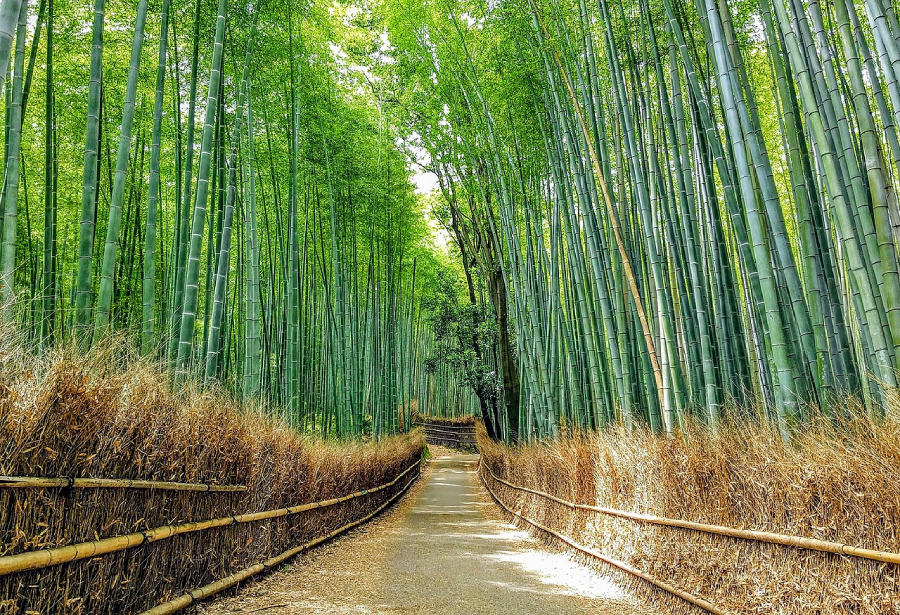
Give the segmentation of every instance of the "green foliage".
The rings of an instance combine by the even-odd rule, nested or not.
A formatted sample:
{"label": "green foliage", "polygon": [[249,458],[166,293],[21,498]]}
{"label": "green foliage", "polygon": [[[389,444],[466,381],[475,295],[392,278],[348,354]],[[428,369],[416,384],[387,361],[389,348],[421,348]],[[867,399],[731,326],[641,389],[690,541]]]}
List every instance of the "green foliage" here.
{"label": "green foliage", "polygon": [[[428,152],[428,169],[439,176],[444,200],[432,212],[450,232],[464,262],[489,257],[498,265],[509,302],[509,320],[522,377],[518,410],[504,415],[512,433],[517,415],[524,437],[553,435],[560,424],[597,428],[611,422],[646,422],[655,430],[675,431],[689,414],[715,427],[724,417],[758,405],[786,439],[814,413],[839,414],[842,395],[859,396],[874,416],[881,414],[900,365],[900,276],[898,262],[896,179],[900,173],[900,88],[896,67],[900,23],[881,0],[835,4],[709,0],[681,3],[664,0],[588,1],[584,0],[413,3],[407,0],[386,0],[376,12],[397,49],[394,63],[384,68],[397,125],[406,127],[409,141]],[[488,292],[499,326],[505,305]],[[503,325],[492,351],[503,358]],[[447,356],[465,365],[465,349]]]}
{"label": "green foliage", "polygon": [[436,374],[443,363],[449,366],[457,373],[459,385],[469,387],[477,393],[493,399],[501,395],[502,383],[495,368],[483,359],[496,347],[498,333],[493,311],[489,306],[460,302],[460,284],[448,270],[438,279],[434,294],[422,303],[423,309],[428,313],[427,322],[431,327],[434,335],[434,345],[429,356],[424,359],[425,373]]}
{"label": "green foliage", "polygon": [[[555,435],[560,425],[598,428],[618,421],[673,432],[690,415],[711,425],[757,405],[787,439],[817,410],[838,415],[842,396],[855,395],[878,417],[900,366],[900,213],[896,185],[900,170],[900,23],[882,0],[797,3],[780,0],[620,0],[504,0],[499,2],[386,0],[325,5],[269,0],[257,3],[169,0],[167,50],[161,52],[161,2],[47,0],[13,15],[11,0],[0,16],[0,59],[13,67],[8,89],[1,280],[7,320],[16,320],[35,342],[57,342],[78,332],[88,345],[92,318],[102,333],[117,331],[185,377],[214,379],[236,392],[276,402],[299,429],[343,436],[392,433],[417,410],[431,414],[481,411],[490,434],[512,440]],[[418,196],[410,182],[410,166],[437,179],[436,195]],[[149,11],[145,33],[134,32],[144,6]]]}
{"label": "green foliage", "polygon": [[[398,407],[408,420],[422,382],[419,357],[422,351],[419,298],[427,294],[442,257],[433,252],[423,206],[410,183],[406,158],[396,145],[398,133],[386,123],[371,90],[361,90],[345,54],[367,65],[378,61],[381,39],[361,24],[346,28],[343,11],[272,0],[252,3],[169,0],[162,20],[163,3],[150,3],[144,33],[134,31],[143,4],[111,0],[90,6],[65,0],[52,0],[53,40],[49,51],[47,29],[35,37],[39,6],[29,4],[18,57],[16,87],[21,87],[24,57],[53,58],[53,80],[46,80],[40,59],[24,97],[49,103],[24,105],[19,184],[11,183],[19,200],[5,198],[4,271],[9,314],[35,340],[49,344],[70,338],[78,330],[84,344],[101,343],[106,332],[121,333],[144,353],[167,364],[183,378],[211,378],[240,395],[265,398],[299,429],[341,436],[393,433],[399,426]],[[163,50],[160,23],[168,24]],[[265,36],[253,37],[253,23]],[[97,334],[88,326],[96,318]]]}

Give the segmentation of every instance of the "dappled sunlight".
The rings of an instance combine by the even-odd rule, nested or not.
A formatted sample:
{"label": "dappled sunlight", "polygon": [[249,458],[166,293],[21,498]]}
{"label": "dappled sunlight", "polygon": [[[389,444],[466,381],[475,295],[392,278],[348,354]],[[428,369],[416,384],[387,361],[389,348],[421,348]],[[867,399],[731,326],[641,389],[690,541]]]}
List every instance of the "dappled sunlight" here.
{"label": "dappled sunlight", "polygon": [[405,583],[428,586],[428,590],[449,595],[443,609],[437,608],[432,612],[448,612],[446,604],[457,604],[463,595],[466,606],[474,612],[520,613],[605,612],[605,608],[572,611],[574,600],[612,601],[627,609],[632,600],[629,594],[612,580],[578,563],[566,555],[546,552],[532,535],[495,516],[493,502],[484,498],[475,471],[477,460],[471,460],[472,471],[459,471],[450,466],[452,462],[434,463],[428,481],[409,510],[403,526],[396,534],[403,543],[394,556],[394,562],[406,571]]}
{"label": "dappled sunlight", "polygon": [[522,551],[502,551],[487,557],[492,560],[516,564],[525,572],[540,580],[544,584],[557,587],[559,593],[590,598],[625,599],[627,595],[622,588],[609,578],[601,575],[573,561],[568,555],[551,553],[531,549]]}

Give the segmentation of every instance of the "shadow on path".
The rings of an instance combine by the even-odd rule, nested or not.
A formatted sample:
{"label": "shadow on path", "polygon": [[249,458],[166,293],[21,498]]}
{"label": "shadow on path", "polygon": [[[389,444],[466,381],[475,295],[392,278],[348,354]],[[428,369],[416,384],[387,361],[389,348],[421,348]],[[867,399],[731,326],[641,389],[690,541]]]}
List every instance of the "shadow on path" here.
{"label": "shadow on path", "polygon": [[528,534],[499,519],[493,503],[487,497],[477,475],[478,455],[469,455],[435,459],[428,481],[397,528],[400,537],[385,558],[390,572],[383,580],[382,593],[399,612],[401,605],[408,607],[403,612],[442,613],[639,613],[625,592],[610,579],[576,563],[568,555],[550,553]]}
{"label": "shadow on path", "polygon": [[221,615],[244,613],[268,613],[287,615],[315,613],[442,614],[541,614],[652,615],[655,611],[642,605],[611,579],[573,561],[567,554],[547,552],[535,538],[502,520],[496,505],[490,500],[477,475],[477,454],[433,459],[422,483],[391,514],[295,561],[293,565],[245,589],[237,595],[202,607],[200,612]]}

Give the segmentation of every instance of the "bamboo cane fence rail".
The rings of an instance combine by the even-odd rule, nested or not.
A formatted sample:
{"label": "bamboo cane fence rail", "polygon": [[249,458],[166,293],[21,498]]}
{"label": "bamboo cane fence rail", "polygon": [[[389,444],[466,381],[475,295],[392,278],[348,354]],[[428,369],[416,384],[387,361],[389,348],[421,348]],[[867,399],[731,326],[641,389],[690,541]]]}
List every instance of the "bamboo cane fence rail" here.
{"label": "bamboo cane fence rail", "polygon": [[127,549],[170,538],[177,535],[214,528],[286,516],[320,508],[328,507],[384,490],[396,484],[404,476],[418,466],[420,462],[416,461],[391,481],[382,485],[336,498],[288,507],[173,525],[162,526],[153,529],[55,548],[28,552],[0,557],[0,577],[13,573],[38,569]]}
{"label": "bamboo cane fence rail", "polygon": [[900,554],[896,553],[863,548],[836,542],[755,530],[748,530],[662,517],[609,508],[574,503],[541,491],[513,484],[496,476],[491,468],[482,461],[482,465],[486,468],[494,480],[513,489],[542,497],[576,510],[582,510],[630,520],[635,522],[686,529],[709,534],[817,551],[841,555],[846,555],[891,564],[900,564]]}
{"label": "bamboo cane fence rail", "polygon": [[419,422],[415,425],[421,426],[428,430],[448,432],[448,433],[471,432],[475,433],[475,425],[453,425],[433,423],[423,422]]}
{"label": "bamboo cane fence rail", "polygon": [[60,477],[49,478],[45,477],[7,476],[0,475],[0,488],[116,488],[203,492],[244,492],[247,488],[243,485],[220,485],[205,483],[190,483],[128,479],[88,478]]}
{"label": "bamboo cane fence rail", "polygon": [[274,567],[307,549],[314,547],[370,520],[403,495],[417,478],[418,473],[397,493],[371,513],[362,518],[347,524],[325,535],[293,548],[267,560],[184,594],[174,599],[158,605],[139,614],[140,615],[165,615],[177,612],[200,600],[204,599],[233,586],[257,574]]}
{"label": "bamboo cane fence rail", "polygon": [[[493,498],[505,511],[542,531],[552,535],[571,547],[583,553],[606,563],[627,573],[644,580],[664,591],[680,598],[707,612],[717,615],[728,615],[728,612],[705,600],[691,594],[619,560],[608,556],[586,546],[580,544],[568,537],[548,527],[513,510],[503,502],[491,488],[485,479],[483,473],[478,472],[486,488]],[[493,477],[493,473],[482,460],[481,465],[487,468]],[[500,479],[496,479],[500,482],[507,484]]]}

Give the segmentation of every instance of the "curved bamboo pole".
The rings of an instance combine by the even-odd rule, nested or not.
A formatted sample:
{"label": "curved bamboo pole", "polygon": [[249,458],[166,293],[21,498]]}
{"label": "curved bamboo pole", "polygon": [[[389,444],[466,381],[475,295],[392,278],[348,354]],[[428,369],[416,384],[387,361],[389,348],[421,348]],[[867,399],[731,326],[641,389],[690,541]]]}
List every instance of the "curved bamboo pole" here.
{"label": "curved bamboo pole", "polygon": [[188,483],[164,481],[94,478],[79,478],[63,477],[57,478],[14,476],[0,476],[0,488],[113,488],[146,489],[176,491],[213,492],[239,492],[246,491],[246,486],[240,485],[218,485],[206,483]]}
{"label": "curved bamboo pole", "polygon": [[419,475],[418,473],[396,494],[370,514],[360,519],[345,525],[323,536],[288,550],[263,562],[247,568],[214,582],[191,591],[170,601],[163,603],[141,613],[138,615],[165,615],[179,611],[191,605],[196,601],[204,599],[245,580],[250,577],[274,567],[305,550],[316,546],[370,520],[390,505],[406,492]]}
{"label": "curved bamboo pole", "polygon": [[544,492],[512,484],[496,476],[490,467],[482,462],[483,466],[487,469],[493,479],[513,489],[543,497],[573,509],[588,511],[626,519],[641,523],[681,528],[711,534],[836,554],[847,555],[892,564],[900,564],[900,554],[863,548],[829,541],[754,530],[748,530],[668,518],[602,507],[574,503]]}
{"label": "curved bamboo pole", "polygon": [[123,550],[137,546],[170,538],[177,535],[219,527],[287,516],[314,509],[327,507],[383,490],[392,486],[420,464],[418,460],[389,483],[336,498],[289,507],[186,523],[177,525],[169,525],[123,535],[61,547],[27,552],[9,556],[0,557],[0,576],[23,571],[33,570]]}
{"label": "curved bamboo pole", "polygon": [[[607,556],[597,551],[575,542],[571,539],[511,509],[497,496],[484,479],[483,474],[479,472],[485,487],[497,503],[506,511],[516,517],[543,531],[552,535],[573,548],[623,571],[642,579],[662,590],[678,597],[705,611],[719,615],[727,615],[728,612],[706,601],[639,570],[621,561]],[[481,465],[486,467],[482,458]]]}

